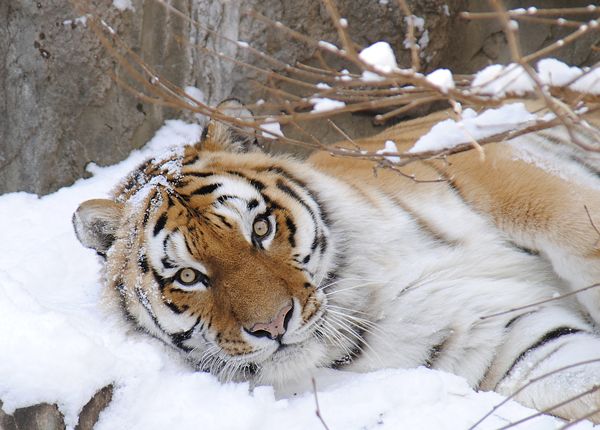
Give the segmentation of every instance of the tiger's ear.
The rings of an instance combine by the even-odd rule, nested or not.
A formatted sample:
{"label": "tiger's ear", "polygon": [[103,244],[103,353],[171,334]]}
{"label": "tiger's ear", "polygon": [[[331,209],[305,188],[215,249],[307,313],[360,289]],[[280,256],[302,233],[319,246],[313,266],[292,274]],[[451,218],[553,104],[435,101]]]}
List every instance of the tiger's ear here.
{"label": "tiger's ear", "polygon": [[72,220],[76,235],[80,241],[85,247],[95,249],[99,255],[104,256],[116,238],[116,233],[120,225],[121,221],[123,205],[113,201],[105,199],[94,199],[86,201],[80,205],[74,214]]}
{"label": "tiger's ear", "polygon": [[[213,118],[203,130],[201,140],[196,145],[197,149],[205,151],[251,152],[259,149],[255,135],[255,131],[252,127],[240,126],[233,127],[223,123]],[[229,99],[220,103],[217,107],[217,111],[228,116],[248,121],[252,120],[253,116],[252,112],[244,107],[243,103],[236,99]]]}

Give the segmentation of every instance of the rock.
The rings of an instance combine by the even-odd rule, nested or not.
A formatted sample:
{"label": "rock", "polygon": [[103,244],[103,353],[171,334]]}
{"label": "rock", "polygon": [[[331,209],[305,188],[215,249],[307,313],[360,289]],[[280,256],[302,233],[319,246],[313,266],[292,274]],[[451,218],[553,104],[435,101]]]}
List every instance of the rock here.
{"label": "rock", "polygon": [[[451,39],[446,42],[447,49],[437,59],[440,64],[456,73],[475,73],[490,64],[506,64],[511,61],[510,52],[501,24],[497,20],[483,19],[458,22],[453,26],[457,31],[447,34]],[[573,29],[569,28],[529,22],[520,22],[519,27],[520,44],[523,55],[527,55],[547,46],[571,33]],[[600,52],[590,50],[600,39],[600,33],[596,31],[587,34],[573,43],[553,52],[548,56],[556,58],[570,65],[581,66],[591,66],[600,60]],[[504,0],[504,4],[507,9],[513,9],[534,6],[547,9],[585,7],[590,4],[589,0],[552,0],[523,2],[518,0]],[[467,0],[464,10],[472,12],[487,12],[492,11],[489,2],[477,0]],[[590,19],[596,19],[598,14],[580,15],[564,17],[586,22]]]}
{"label": "rock", "polygon": [[113,392],[113,385],[108,385],[100,390],[84,407],[80,413],[78,425],[75,428],[75,430],[92,430],[99,417],[99,415],[109,404],[112,398]]}
{"label": "rock", "polygon": [[[63,430],[66,428],[63,417],[56,405],[50,405],[46,403],[39,404],[24,408],[17,409],[13,415],[8,415],[1,410],[2,403],[0,400],[0,430]],[[108,385],[97,392],[87,404],[83,408],[79,417],[79,422],[74,430],[92,430],[99,417],[100,412],[106,408],[112,399],[113,385]]]}
{"label": "rock", "polygon": [[5,414],[0,408],[0,428],[3,430],[65,430],[65,426],[63,418],[56,405],[51,405],[43,403],[28,407],[19,409],[11,416]]}
{"label": "rock", "polygon": [[[93,161],[101,165],[113,164],[125,158],[131,150],[144,144],[165,119],[174,115],[157,106],[142,101],[114,82],[108,74],[127,75],[110,55],[70,2],[61,0],[5,0],[0,3],[0,39],[7,42],[0,45],[0,192],[23,191],[45,194],[72,183],[83,175],[86,164]],[[109,22],[128,45],[142,56],[147,55],[152,63],[164,64],[160,71],[179,85],[183,85],[188,77],[176,65],[185,58],[181,44],[174,47],[168,35],[174,32],[185,35],[185,30],[170,22],[163,10],[153,3],[134,0],[135,10],[118,10],[106,2],[96,2],[96,11]],[[155,27],[147,22],[149,18],[161,25]]]}

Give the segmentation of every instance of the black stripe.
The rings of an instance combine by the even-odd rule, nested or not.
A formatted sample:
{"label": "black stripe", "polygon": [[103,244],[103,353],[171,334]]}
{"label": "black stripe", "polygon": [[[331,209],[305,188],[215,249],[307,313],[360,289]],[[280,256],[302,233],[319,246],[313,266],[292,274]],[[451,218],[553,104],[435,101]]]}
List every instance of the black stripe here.
{"label": "black stripe", "polygon": [[443,350],[444,346],[449,338],[445,338],[442,342],[431,347],[430,354],[428,358],[425,361],[424,365],[428,368],[433,368],[438,357],[439,357]]}
{"label": "black stripe", "polygon": [[179,189],[187,187],[192,181],[190,178],[189,180],[179,179],[181,180],[173,181],[172,182],[175,187]]}
{"label": "black stripe", "polygon": [[136,168],[129,176],[126,184],[123,190],[130,190],[134,188],[138,184],[146,182],[144,179],[145,175],[145,171],[150,164],[152,163],[153,159],[148,159],[143,163]]}
{"label": "black stripe", "polygon": [[276,184],[277,188],[283,192],[296,200],[302,205],[309,209],[306,203],[297,193],[288,186],[280,179],[279,178],[276,182]]}
{"label": "black stripe", "polygon": [[157,236],[164,227],[166,223],[167,219],[167,213],[163,213],[159,218],[154,227],[153,234],[153,236]]}
{"label": "black stripe", "polygon": [[209,177],[214,175],[214,173],[210,172],[188,172],[183,175],[185,176],[190,176],[204,178]]}
{"label": "black stripe", "polygon": [[535,343],[520,354],[514,361],[505,374],[501,380],[503,380],[512,370],[517,363],[526,355],[536,349],[543,346],[548,343],[562,336],[581,332],[583,331],[579,329],[575,329],[568,327],[559,327],[547,333],[543,336]]}
{"label": "black stripe", "polygon": [[[362,337],[362,333],[358,333],[359,337],[353,342],[354,346],[349,353],[342,357],[333,361],[330,366],[332,368],[337,370],[342,368],[346,365],[351,363],[362,354],[364,347],[364,341]],[[352,334],[353,337],[356,337],[356,335]]]}
{"label": "black stripe", "polygon": [[[152,320],[156,327],[158,329],[166,335],[167,335],[166,331],[163,329],[156,317],[154,313],[150,307],[150,304],[147,298],[142,295],[142,292],[140,288],[135,288],[136,293],[140,302],[145,310]],[[144,329],[143,325],[142,328]],[[139,323],[138,326],[140,326]]]}
{"label": "black stripe", "polygon": [[152,268],[152,273],[154,277],[156,282],[158,283],[161,293],[163,293],[167,283],[166,279],[164,278],[160,275],[153,269]]}
{"label": "black stripe", "polygon": [[[293,190],[289,187],[279,178],[276,182],[277,188],[291,197],[297,200],[309,213],[314,223],[317,230],[314,234],[317,234],[319,223],[313,209]],[[317,205],[319,212],[321,222],[326,226],[329,224],[327,213],[323,210],[322,206],[311,191],[307,189],[305,190],[309,195],[312,201]],[[311,249],[314,251],[319,243],[317,242],[323,241],[324,237],[316,238],[312,245]],[[322,249],[323,253],[328,245],[321,243]]]}
{"label": "black stripe", "polygon": [[311,245],[311,251],[313,251],[314,252],[319,244],[320,238],[317,236],[315,236],[312,244]]}
{"label": "black stripe", "polygon": [[172,341],[174,345],[183,350],[187,353],[193,349],[182,344],[191,338],[193,332],[199,323],[200,319],[199,317],[197,321],[192,328],[186,331],[182,332],[174,333],[170,335]]}
{"label": "black stripe", "polygon": [[321,236],[320,237],[320,252],[322,256],[326,251],[328,246],[327,237],[323,235]]}
{"label": "black stripe", "polygon": [[[276,182],[277,188],[288,195],[296,200],[308,211],[312,218],[316,228],[318,228],[319,223],[317,222],[317,218],[314,212],[306,202],[293,190],[285,184],[283,182],[280,178]],[[313,200],[319,206],[318,202],[313,198]],[[316,247],[316,244],[314,249],[313,247],[313,251]]]}
{"label": "black stripe", "polygon": [[[146,208],[145,212],[144,210],[144,214],[142,224],[143,227],[146,227],[149,220],[150,215],[150,211],[149,208]],[[156,191],[155,191],[152,197],[149,201],[151,204],[156,197],[157,193]]]}
{"label": "black stripe", "polygon": [[517,316],[513,318],[505,325],[505,329],[507,329],[516,322],[516,321],[525,316],[531,314],[531,312],[528,312]]}
{"label": "black stripe", "polygon": [[167,307],[169,307],[173,313],[177,314],[181,314],[182,312],[182,310],[176,305],[170,301],[164,300],[163,301]]}
{"label": "black stripe", "polygon": [[186,247],[186,248],[190,255],[194,255],[194,253],[193,253],[191,248],[187,240],[184,239],[184,240]]}
{"label": "black stripe", "polygon": [[115,286],[119,292],[121,292],[125,291],[125,288],[124,283],[122,278],[120,278],[116,281]]}
{"label": "black stripe", "polygon": [[127,300],[130,298],[125,288],[124,282],[122,278],[116,280],[115,286],[119,293],[118,300],[119,298],[119,305],[127,321],[133,325],[137,324],[136,320],[133,315],[129,311],[127,304]]}
{"label": "black stripe", "polygon": [[[274,172],[279,174],[293,183],[299,186],[305,190],[318,207],[320,214],[321,220],[327,227],[329,224],[329,220],[327,212],[323,208],[321,202],[317,199],[312,190],[310,190],[305,182],[295,177],[287,171],[279,167],[274,167],[274,166],[267,169],[270,172]],[[308,206],[304,205],[309,209]],[[281,180],[277,181],[280,182]]]}
{"label": "black stripe", "polygon": [[225,217],[219,214],[215,214],[215,216],[219,218],[222,221],[223,225],[224,223],[227,227],[232,228],[234,227],[227,221]]}
{"label": "black stripe", "polygon": [[247,176],[240,172],[236,171],[226,171],[225,173],[229,174],[230,175],[237,176],[243,178],[247,180],[249,180]]}
{"label": "black stripe", "polygon": [[143,274],[144,274],[148,273],[149,269],[147,258],[145,254],[144,254],[138,257],[138,265]]}
{"label": "black stripe", "polygon": [[143,219],[142,223],[143,227],[146,227],[149,219],[150,212],[149,210],[145,210]]}
{"label": "black stripe", "polygon": [[143,175],[148,167],[154,162],[154,158],[150,158],[138,166],[134,173],[136,176]]}
{"label": "black stripe", "polygon": [[241,173],[236,171],[227,171],[228,174],[240,177],[246,180],[247,181],[259,192],[266,188],[266,186],[261,182],[257,180],[253,179],[252,179]]}
{"label": "black stripe", "polygon": [[281,210],[283,210],[283,207],[277,203],[273,201],[266,195],[262,195],[263,198],[265,202],[270,209]]}
{"label": "black stripe", "polygon": [[251,179],[249,179],[250,184],[256,189],[260,192],[261,191],[267,187],[261,182],[257,180]]}
{"label": "black stripe", "polygon": [[165,257],[161,259],[161,262],[164,268],[167,269],[173,268],[176,267],[172,264],[175,264],[167,257]]}
{"label": "black stripe", "polygon": [[248,201],[247,208],[249,210],[251,210],[255,208],[259,205],[259,203],[256,199],[252,199],[249,203]]}
{"label": "black stripe", "polygon": [[218,202],[222,204],[227,200],[232,199],[238,198],[237,197],[229,195],[222,195],[217,198],[217,202]]}
{"label": "black stripe", "polygon": [[204,186],[192,192],[191,195],[206,195],[211,193],[223,184],[217,183],[216,184],[212,184]]}
{"label": "black stripe", "polygon": [[299,186],[303,188],[306,188],[306,183],[298,179],[292,175],[287,171],[279,167],[271,166],[273,167],[268,168],[267,171],[272,172],[274,172],[284,177]]}
{"label": "black stripe", "polygon": [[198,155],[193,155],[182,163],[183,166],[187,166],[193,164],[197,161],[198,161],[199,157]]}
{"label": "black stripe", "polygon": [[296,227],[294,223],[290,218],[286,218],[286,224],[289,230],[289,233],[288,240],[292,248],[295,248],[296,245],[295,242]]}

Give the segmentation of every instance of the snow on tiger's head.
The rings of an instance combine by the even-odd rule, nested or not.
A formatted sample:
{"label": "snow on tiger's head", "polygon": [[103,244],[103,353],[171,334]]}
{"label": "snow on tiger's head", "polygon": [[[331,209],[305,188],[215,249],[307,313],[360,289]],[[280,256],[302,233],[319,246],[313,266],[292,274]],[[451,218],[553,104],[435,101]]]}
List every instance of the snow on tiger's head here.
{"label": "snow on tiger's head", "polygon": [[[131,173],[115,191],[113,198],[84,201],[72,218],[78,238],[84,246],[95,249],[104,259],[103,276],[108,297],[136,327],[172,345],[202,370],[210,371],[224,380],[243,380],[251,378],[268,383],[280,382],[296,377],[322,363],[324,354],[318,352],[319,320],[323,312],[325,296],[316,286],[325,278],[330,260],[329,234],[321,206],[303,180],[303,166],[292,160],[271,157],[252,149],[254,139],[212,120],[198,144],[162,157],[148,160]],[[231,108],[227,114],[242,117],[250,113],[234,101],[227,101],[219,107]]]}

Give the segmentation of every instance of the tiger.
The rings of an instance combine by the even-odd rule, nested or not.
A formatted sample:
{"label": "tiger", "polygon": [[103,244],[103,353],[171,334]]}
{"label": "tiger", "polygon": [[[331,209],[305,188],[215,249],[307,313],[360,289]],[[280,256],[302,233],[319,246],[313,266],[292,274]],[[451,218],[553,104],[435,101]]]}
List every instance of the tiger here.
{"label": "tiger", "polygon": [[[402,175],[392,169],[379,169],[374,175],[372,162],[317,151],[304,160],[288,155],[271,155],[261,150],[253,137],[219,121],[210,120],[197,143],[178,146],[145,161],[118,184],[109,198],[84,201],[72,216],[77,238],[101,257],[104,306],[127,321],[131,330],[162,340],[198,371],[210,372],[221,381],[283,386],[309,377],[320,367],[358,372],[423,366],[460,375],[476,390],[493,390],[522,404],[565,419],[587,418],[600,423],[600,339],[596,326],[600,321],[600,289],[591,287],[600,280],[600,235],[593,222],[600,223],[600,181],[597,161],[568,143],[569,133],[556,127],[485,146],[484,160],[475,150],[404,165]],[[410,149],[416,140],[449,114],[443,111],[403,122],[358,142],[341,142],[337,146],[375,151],[391,139],[400,152]],[[245,119],[253,114],[234,98],[220,104],[219,113]],[[587,122],[598,126],[598,115],[588,115]]]}

